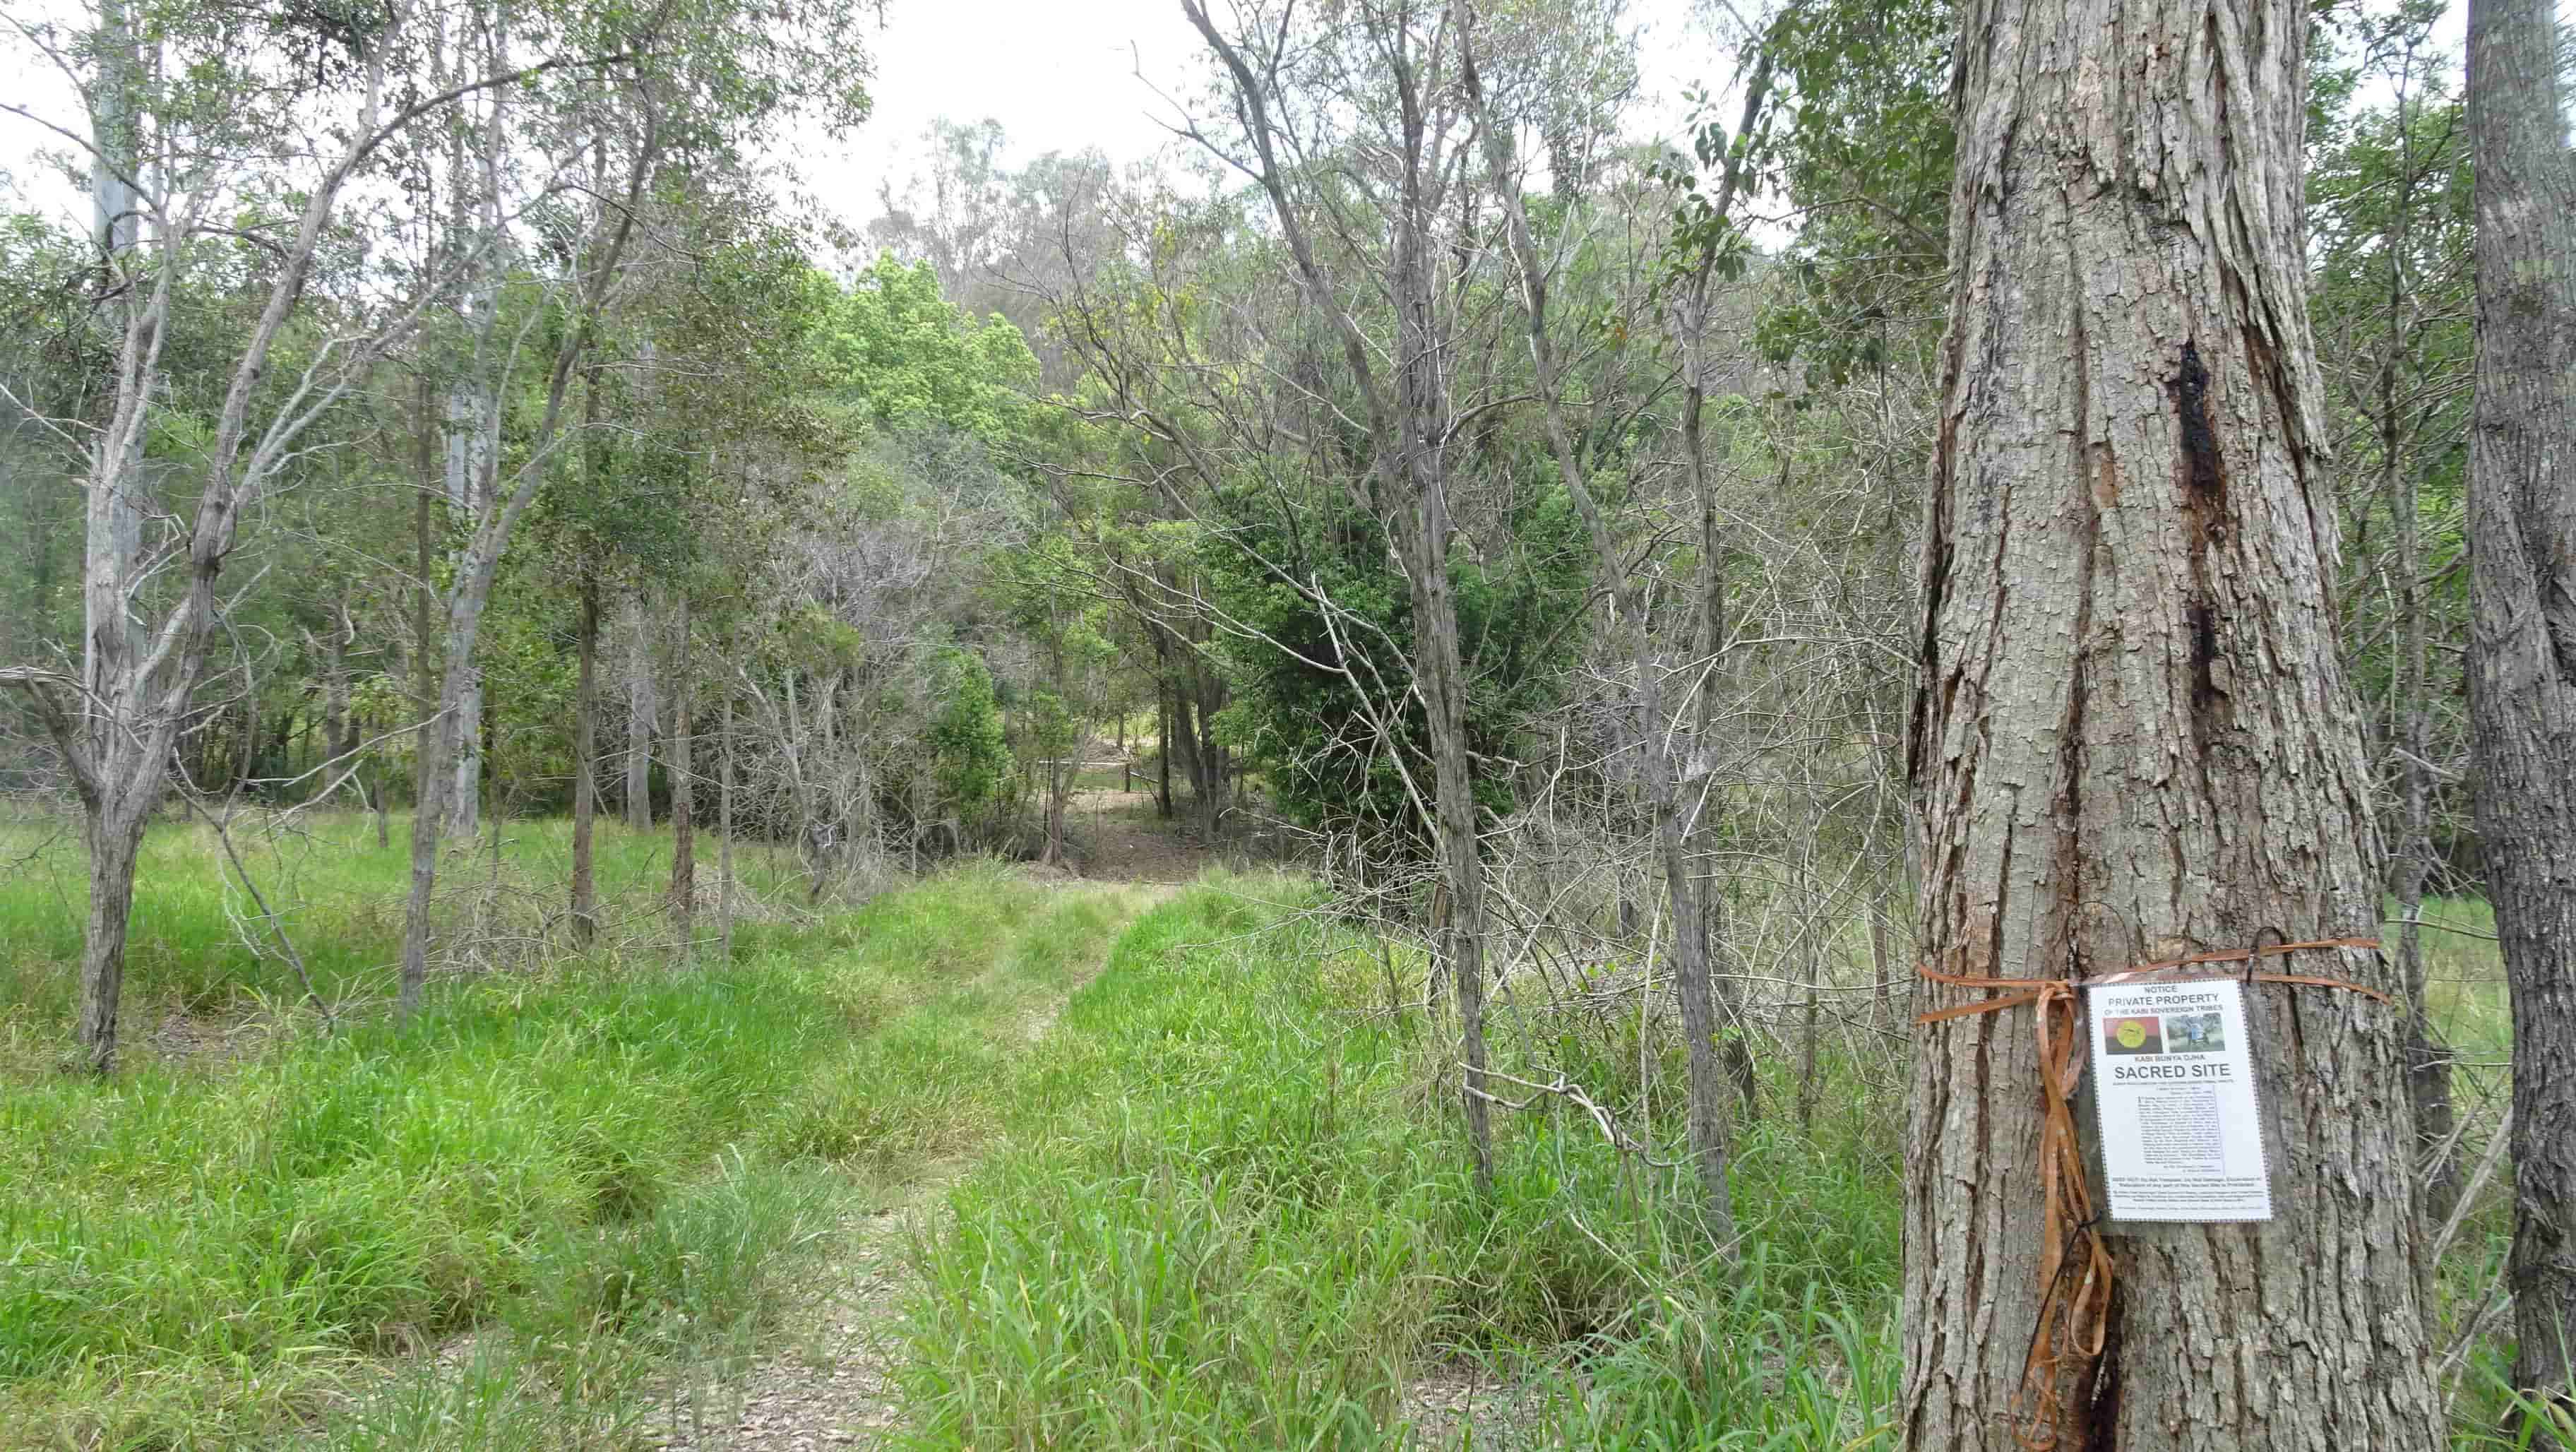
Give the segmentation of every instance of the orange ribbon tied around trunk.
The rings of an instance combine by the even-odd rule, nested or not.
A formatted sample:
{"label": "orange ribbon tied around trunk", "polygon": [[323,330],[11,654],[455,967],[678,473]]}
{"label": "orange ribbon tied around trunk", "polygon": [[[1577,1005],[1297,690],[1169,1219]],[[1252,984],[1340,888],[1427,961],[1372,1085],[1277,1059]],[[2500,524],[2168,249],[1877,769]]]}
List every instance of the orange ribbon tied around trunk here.
{"label": "orange ribbon tied around trunk", "polygon": [[[2090,979],[2007,979],[1959,975],[1919,965],[1918,974],[1930,982],[2000,995],[1918,1014],[1916,1022],[1925,1025],[2031,1005],[2043,1088],[2043,1119],[2040,1159],[2047,1233],[2039,1258],[2040,1303],[2013,1409],[2018,1440],[2033,1452],[2057,1448],[2066,1411],[2061,1384],[2065,1370],[2098,1360],[2107,1342],[2115,1266],[2095,1227],[2101,1218],[2093,1203],[2073,1104],[2089,1060],[2080,989],[2146,981],[2185,983],[2218,979],[2342,989],[2390,1004],[2388,994],[2338,978],[2252,972],[2255,960],[2309,950],[2379,948],[2376,938],[2337,938],[2204,953],[2149,963]],[[2246,963],[2243,973],[2181,972],[2208,964]]]}

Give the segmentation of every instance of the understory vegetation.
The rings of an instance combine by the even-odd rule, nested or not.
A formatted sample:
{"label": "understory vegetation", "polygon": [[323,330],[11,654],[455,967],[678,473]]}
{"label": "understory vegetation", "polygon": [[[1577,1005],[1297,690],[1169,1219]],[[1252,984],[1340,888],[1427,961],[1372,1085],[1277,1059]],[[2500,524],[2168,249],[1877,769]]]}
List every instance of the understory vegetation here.
{"label": "understory vegetation", "polygon": [[[173,870],[139,913],[138,997],[173,1014],[152,1055],[107,1082],[54,1072],[66,1002],[41,969],[47,940],[12,932],[0,1141],[0,1446],[622,1447],[711,1397],[768,1344],[852,1213],[901,1199],[903,1185],[965,1170],[913,1223],[898,1367],[908,1445],[930,1448],[1525,1446],[1844,1449],[1891,1444],[1902,1127],[1880,1066],[1827,1038],[1802,1094],[1797,1053],[1766,1053],[1761,1113],[1746,1120],[1733,1170],[1738,1237],[1720,1247],[1692,1215],[1680,1157],[1680,1044],[1602,964],[1592,997],[1505,981],[1493,1025],[1498,1085],[1529,1106],[1501,1120],[1491,1198],[1475,1194],[1447,1073],[1455,1029],[1424,1014],[1421,948],[1381,937],[1309,877],[1212,873],[1179,892],[1045,883],[997,866],[964,866],[854,909],[748,912],[731,962],[613,952],[449,978],[409,1027],[366,1007],[382,994],[400,859],[361,817],[315,822],[295,926],[341,947],[306,960],[342,1017],[330,1033],[272,958],[242,949],[239,895]],[[2455,934],[2435,939],[2464,1074],[2502,1054],[2501,989],[2488,945]],[[2474,1318],[2509,1226],[2487,1186],[2444,1262],[2445,1321]],[[49,848],[22,837],[0,918],[31,927],[60,918]],[[612,908],[652,891],[668,836],[618,832],[602,862]],[[2483,1347],[2460,1371],[2460,1446],[2488,1445],[2501,1405]],[[205,829],[172,827],[148,853],[212,868]],[[534,825],[494,880],[537,872],[550,829]],[[2448,900],[2427,916],[2477,929],[2480,905]],[[1867,989],[1863,960],[1828,976]]]}

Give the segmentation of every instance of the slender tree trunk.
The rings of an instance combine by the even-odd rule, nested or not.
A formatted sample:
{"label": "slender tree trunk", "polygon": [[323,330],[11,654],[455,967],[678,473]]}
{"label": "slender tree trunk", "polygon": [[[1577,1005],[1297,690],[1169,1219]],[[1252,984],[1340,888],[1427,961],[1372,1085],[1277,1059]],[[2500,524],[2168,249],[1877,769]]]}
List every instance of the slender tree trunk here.
{"label": "slender tree trunk", "polygon": [[690,602],[684,593],[677,602],[673,646],[673,668],[670,684],[672,723],[668,756],[673,836],[673,854],[667,898],[685,962],[694,956],[695,865],[693,727],[691,717],[692,680]]}
{"label": "slender tree trunk", "polygon": [[423,476],[415,501],[414,521],[413,664],[413,703],[425,722],[414,735],[414,796],[416,813],[431,794],[427,774],[432,769],[434,720],[438,700],[437,651],[433,641],[435,595],[433,561],[435,491],[432,486],[432,445],[427,418],[427,382],[422,382],[418,425]]}
{"label": "slender tree trunk", "polygon": [[[1702,787],[1715,769],[1718,737],[1718,700],[1730,673],[1723,668],[1730,641],[1726,602],[1729,551],[1720,529],[1714,474],[1707,466],[1704,420],[1706,373],[1701,363],[1707,275],[1702,272],[1686,355],[1691,361],[1681,410],[1685,465],[1701,514],[1697,656],[1710,664],[1694,699],[1691,786]],[[1738,981],[1727,969],[1735,954],[1727,933],[1727,899],[1716,874],[1721,814],[1703,790],[1692,790],[1689,803],[1676,802],[1672,810],[1690,819],[1684,850],[1688,859],[1710,865],[1686,905],[1675,903],[1676,931],[1704,945],[1712,1033],[1722,1036],[1706,1045],[1694,1037],[1690,1050],[1708,1061],[1697,1073],[1710,1077],[1721,1071],[1732,1084],[1740,1111],[1749,1124],[1759,1115],[1759,1078]],[[1758,95],[1746,108],[1747,130],[1756,116]],[[1767,63],[1757,71],[1757,80],[1768,81]]]}
{"label": "slender tree trunk", "polygon": [[2448,1160],[2432,1160],[2450,1140],[2455,1121],[2451,1089],[2451,1054],[2432,1024],[2427,999],[2429,986],[2419,922],[2434,851],[2431,828],[2430,722],[2433,710],[2420,523],[2412,475],[2402,466],[2393,356],[2382,378],[2384,484],[2395,536],[2396,634],[2389,723],[2397,786],[2387,885],[2399,918],[2394,954],[2407,1005],[2408,1084],[2421,1186],[2421,1209],[2427,1225],[2439,1226],[2448,1220],[2459,1190],[2456,1169]]}
{"label": "slender tree trunk", "polygon": [[720,735],[719,826],[719,962],[730,962],[733,955],[734,907],[735,736],[733,696],[729,689],[722,697]]}
{"label": "slender tree trunk", "polygon": [[92,1071],[103,1075],[114,1068],[117,1054],[123,959],[130,926],[137,860],[150,809],[112,809],[92,814],[85,825],[90,871],[89,911],[84,938],[77,1037]]}
{"label": "slender tree trunk", "polygon": [[1444,488],[1426,489],[1414,527],[1412,585],[1421,692],[1429,722],[1435,781],[1436,828],[1449,898],[1449,919],[1442,933],[1443,955],[1455,984],[1461,1015],[1462,1092],[1477,1191],[1492,1194],[1492,1146],[1486,1078],[1483,867],[1466,722],[1465,676],[1454,602],[1446,570],[1447,513]]}
{"label": "slender tree trunk", "polygon": [[[150,390],[148,376],[133,380],[113,379],[107,392],[112,414],[94,442],[85,499],[83,602],[83,686],[79,740],[92,761],[103,761],[113,752],[119,705],[128,704],[125,672],[144,653],[145,640],[133,617],[141,558],[141,522],[146,491],[143,403]],[[98,126],[98,149],[93,162],[94,241],[107,261],[101,283],[115,285],[118,262],[134,252],[140,232],[137,195],[127,179],[142,174],[139,128],[141,61],[122,0],[109,0],[100,7],[97,38],[99,73],[92,95]],[[124,326],[126,358],[132,358],[156,322],[139,284],[126,288],[126,305],[112,313]]]}
{"label": "slender tree trunk", "polygon": [[[1963,10],[1945,393],[1925,540],[1922,657],[1910,754],[1924,832],[1919,942],[1935,970],[2008,979],[2081,979],[2168,954],[2372,933],[2381,889],[2359,725],[2332,638],[2333,505],[2314,453],[2323,425],[2305,307],[2300,153],[2309,23],[2305,0],[2115,1],[2091,8],[1974,0]],[[2259,984],[2247,993],[2277,1219],[2268,1223],[2097,1226],[2116,1272],[2101,1355],[2061,1342],[2027,1364],[2041,1310],[2040,1253],[2056,1234],[2043,1203],[2041,1068],[2029,1005],[1918,1027],[1905,1233],[1903,1437],[1913,1452],[2004,1452],[2023,1434],[2064,1452],[2440,1447],[2444,1443],[2421,1311],[2402,1015],[2357,993]],[[2315,953],[2300,969],[2393,991],[2394,969],[2375,952]],[[1931,1009],[1985,1000],[1988,994],[1945,987],[1925,993]],[[2088,1257],[2073,1244],[2064,1277],[2082,1277]],[[2016,1403],[2027,1368],[2041,1396]]]}
{"label": "slender tree trunk", "polygon": [[2566,147],[2557,29],[2548,0],[2472,0],[2469,23],[2469,105],[2475,193],[2478,374],[2471,456],[2472,621],[2471,712],[2478,766],[2475,806],[2513,1005],[2515,1215],[2510,1272],[2518,1332],[2515,1385],[2563,1401],[2571,1396],[2570,1354],[2576,1351],[2576,642],[2576,165]]}
{"label": "slender tree trunk", "polygon": [[377,850],[382,851],[390,849],[389,804],[389,785],[379,759],[371,752],[371,769],[367,775],[373,776],[370,805],[374,815]]}
{"label": "slender tree trunk", "polygon": [[1821,944],[1811,944],[1807,952],[1803,991],[1799,1094],[1797,1109],[1801,1132],[1811,1132],[1819,1085],[1820,989],[1824,951]]}
{"label": "slender tree trunk", "polygon": [[[1674,929],[1672,962],[1682,1013],[1688,1075],[1686,1127],[1702,1183],[1703,1209],[1712,1235],[1731,1257],[1735,1231],[1728,1171],[1731,1149],[1717,1005],[1722,992],[1713,984],[1710,921],[1702,900],[1713,894],[1693,868],[1693,835],[1672,752],[1674,717],[1667,709],[1664,687],[1665,664],[1654,644],[1646,590],[1624,569],[1611,521],[1586,482],[1584,464],[1565,414],[1563,379],[1548,318],[1550,279],[1535,242],[1513,163],[1510,130],[1487,119],[1484,91],[1474,63],[1472,8],[1462,0],[1454,7],[1464,89],[1483,135],[1486,163],[1515,263],[1545,430],[1561,482],[1587,525],[1595,558],[1594,574],[1612,605],[1611,634],[1625,637],[1636,685],[1635,741],[1641,781],[1651,816]],[[1702,483],[1695,406],[1701,382],[1695,365],[1686,383],[1694,408],[1689,421],[1693,483]],[[1745,125],[1752,126],[1767,98],[1769,66],[1759,65],[1746,104]],[[1731,167],[1714,212],[1721,222],[1730,214],[1737,176]],[[1710,691],[1703,690],[1678,703],[1702,727]],[[1702,634],[1698,610],[1693,612],[1691,636]],[[1739,1055],[1746,1051],[1739,1037],[1730,1046]]]}
{"label": "slender tree trunk", "polygon": [[571,855],[570,917],[575,945],[586,948],[594,941],[597,925],[594,862],[594,842],[597,811],[597,732],[598,696],[595,665],[600,628],[600,588],[595,572],[583,571],[577,629],[577,679],[573,728],[574,778]]}
{"label": "slender tree trunk", "polygon": [[1156,791],[1158,816],[1167,821],[1173,816],[1171,765],[1171,708],[1169,687],[1158,678],[1157,685],[1157,766]]}
{"label": "slender tree trunk", "polygon": [[1065,809],[1071,786],[1074,763],[1058,760],[1050,766],[1046,810],[1044,863],[1051,866],[1064,866]]}
{"label": "slender tree trunk", "polygon": [[629,645],[627,667],[628,727],[624,763],[623,813],[626,825],[634,831],[649,831],[652,826],[651,772],[653,731],[660,710],[655,699],[650,642],[650,616],[640,596],[630,603],[627,637]]}
{"label": "slender tree trunk", "polygon": [[[399,973],[397,1016],[407,1021],[423,1005],[430,934],[429,915],[434,894],[438,853],[445,806],[444,799],[452,780],[446,769],[454,726],[452,714],[443,709],[435,713],[420,735],[420,766],[410,847],[411,861],[407,899],[405,940]],[[442,706],[448,693],[442,691]]]}
{"label": "slender tree trunk", "polygon": [[2383,248],[2387,279],[2387,336],[2376,383],[2382,495],[2390,514],[2395,594],[2388,727],[2396,778],[2394,840],[2389,845],[2388,888],[2401,919],[2395,953],[2408,1007],[2408,1084],[2416,1134],[2423,1219],[2430,1226],[2447,1222],[2459,1188],[2450,1160],[2432,1161],[2450,1140],[2455,1120],[2451,1092],[2451,1055],[2432,1025],[2428,1009],[2426,968],[2418,922],[2434,852],[2431,829],[2432,779],[2429,736],[2433,708],[2420,507],[2406,455],[2406,409],[2399,396],[2400,361],[2412,345],[2406,278],[2418,178],[2410,142],[2403,142],[2389,235]]}
{"label": "slender tree trunk", "polygon": [[334,768],[321,772],[314,786],[315,795],[334,790],[339,774],[338,765],[354,752],[357,733],[351,710],[351,685],[345,655],[355,633],[333,628],[324,652],[324,681],[322,721],[325,758]]}

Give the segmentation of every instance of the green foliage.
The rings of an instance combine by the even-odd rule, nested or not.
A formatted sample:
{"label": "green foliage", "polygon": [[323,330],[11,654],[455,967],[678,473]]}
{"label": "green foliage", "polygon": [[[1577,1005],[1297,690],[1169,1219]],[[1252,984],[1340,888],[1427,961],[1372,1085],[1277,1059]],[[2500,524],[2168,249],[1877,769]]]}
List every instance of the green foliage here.
{"label": "green foliage", "polygon": [[882,428],[941,426],[991,444],[1014,440],[1025,428],[1030,407],[1024,392],[1035,383],[1038,365],[1017,329],[998,315],[977,322],[944,299],[938,279],[927,264],[906,265],[883,253],[842,298],[822,348],[840,393]]}
{"label": "green foliage", "polygon": [[1782,285],[1757,322],[1755,343],[1772,361],[1798,361],[1813,383],[1838,382],[1881,367],[1900,353],[1927,350],[1937,332],[1947,253],[1949,191],[1956,149],[1948,86],[1959,18],[1952,3],[1890,4],[1883,0],[1813,0],[1785,8],[1763,40],[1779,75],[1783,116],[1759,152],[1803,220],[1782,261]]}
{"label": "green foliage", "polygon": [[933,657],[933,689],[938,708],[927,732],[932,774],[946,809],[970,818],[993,802],[1013,767],[990,671],[975,653],[954,646],[941,648]]}
{"label": "green foliage", "polygon": [[[1417,782],[1427,782],[1427,726],[1417,703],[1407,696],[1414,643],[1411,594],[1377,521],[1321,489],[1301,509],[1270,510],[1266,490],[1249,485],[1222,497],[1235,521],[1222,538],[1203,539],[1196,561],[1218,606],[1265,637],[1224,636],[1214,647],[1235,689],[1221,729],[1258,763],[1282,812],[1301,822],[1352,821],[1411,834],[1418,830],[1397,767],[1384,750],[1353,749],[1367,731],[1361,689],[1395,718]],[[1582,637],[1579,612],[1589,580],[1586,539],[1580,518],[1560,490],[1530,496],[1505,522],[1512,552],[1480,555],[1461,545],[1451,551],[1449,570],[1470,682],[1467,722],[1470,750],[1486,759],[1513,759],[1524,722],[1556,702]],[[1300,581],[1318,585],[1338,609],[1334,618],[1261,563],[1278,561]],[[1510,785],[1496,773],[1479,773],[1478,790],[1490,810],[1510,810]]]}

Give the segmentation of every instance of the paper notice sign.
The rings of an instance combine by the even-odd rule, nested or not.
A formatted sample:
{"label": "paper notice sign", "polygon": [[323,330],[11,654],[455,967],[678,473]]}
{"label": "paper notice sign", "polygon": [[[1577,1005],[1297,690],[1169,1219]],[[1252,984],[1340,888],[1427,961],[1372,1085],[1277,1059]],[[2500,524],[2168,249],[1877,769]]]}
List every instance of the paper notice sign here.
{"label": "paper notice sign", "polygon": [[2091,988],[2089,1023],[2109,1217],[2129,1221],[2262,1221],[2273,1216],[2241,985],[2228,979],[2184,983]]}

